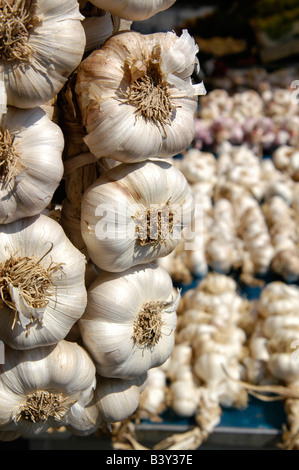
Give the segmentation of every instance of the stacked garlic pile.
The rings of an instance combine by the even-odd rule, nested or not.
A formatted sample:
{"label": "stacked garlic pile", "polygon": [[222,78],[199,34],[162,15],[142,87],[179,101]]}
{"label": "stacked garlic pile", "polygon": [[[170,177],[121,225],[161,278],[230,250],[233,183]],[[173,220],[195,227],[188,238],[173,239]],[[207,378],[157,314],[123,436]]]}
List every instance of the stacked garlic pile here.
{"label": "stacked garlic pile", "polygon": [[245,144],[257,154],[261,156],[263,152],[270,152],[282,146],[298,147],[299,138],[298,129],[299,115],[296,100],[292,96],[295,91],[290,88],[292,81],[291,78],[284,88],[280,86],[273,86],[264,84],[264,88],[255,89],[251,88],[230,93],[222,88],[214,89],[206,96],[200,99],[200,109],[196,119],[195,148],[204,149],[208,148],[218,152],[224,142],[229,142],[233,145]]}
{"label": "stacked garlic pile", "polygon": [[[289,428],[283,435],[284,447],[298,449],[298,385],[299,371],[298,348],[299,341],[298,332],[299,318],[298,314],[299,298],[299,287],[295,284],[289,284],[279,281],[273,281],[263,288],[257,304],[258,317],[249,342],[249,354],[245,361],[247,372],[247,380],[251,383],[259,385],[254,390],[262,392],[272,392],[279,395],[285,399],[285,407]],[[277,386],[281,384],[284,388]]]}
{"label": "stacked garlic pile", "polygon": [[[183,237],[192,241],[184,251],[181,242],[169,256],[159,260],[159,264],[169,271],[175,280],[189,284],[192,280],[192,276],[204,277],[209,269],[229,275],[233,270],[240,272],[241,280],[247,284],[261,284],[266,274],[273,273],[288,282],[295,282],[299,279],[298,270],[298,184],[287,171],[282,171],[272,159],[261,159],[250,149],[244,145],[238,146],[224,145],[217,157],[212,153],[201,151],[193,147],[184,152],[181,159],[174,159],[175,164],[184,174],[190,186],[196,205],[195,215],[191,225],[183,231]],[[189,235],[193,232],[193,240]]]}
{"label": "stacked garlic pile", "polygon": [[[185,417],[195,416],[197,424],[196,432],[201,431],[195,442],[196,447],[214,431],[220,420],[222,412],[222,407],[231,406],[239,408],[247,407],[247,393],[237,381],[243,379],[247,373],[242,361],[247,354],[246,345],[247,336],[251,331],[255,322],[256,313],[250,302],[244,299],[238,294],[236,282],[227,275],[215,273],[209,273],[204,280],[198,283],[197,287],[187,291],[181,301],[178,318],[178,324],[174,349],[169,359],[160,367],[152,371],[150,375],[149,387],[142,392],[138,411],[141,416],[148,416],[155,420],[157,414],[168,406],[180,416]],[[184,433],[181,437],[183,442],[185,437]]]}
{"label": "stacked garlic pile", "polygon": [[[196,65],[198,48],[186,30],[180,37],[171,32],[144,36],[129,29],[132,21],[145,19],[171,6],[175,0],[109,2],[103,1],[3,0],[0,6],[1,28],[0,53],[0,224],[0,305],[1,311],[0,338],[5,344],[5,360],[0,372],[0,439],[9,441],[19,436],[32,437],[48,429],[65,427],[74,434],[86,435],[130,416],[136,409],[150,369],[164,363],[173,349],[180,292],[173,289],[170,275],[156,264],[157,259],[170,253],[179,242],[181,232],[191,221],[194,211],[193,197],[187,181],[180,171],[164,159],[180,152],[190,144],[194,135],[194,116],[199,95],[205,93],[203,84],[192,84],[191,76]],[[63,177],[67,197],[52,215],[52,202]]]}

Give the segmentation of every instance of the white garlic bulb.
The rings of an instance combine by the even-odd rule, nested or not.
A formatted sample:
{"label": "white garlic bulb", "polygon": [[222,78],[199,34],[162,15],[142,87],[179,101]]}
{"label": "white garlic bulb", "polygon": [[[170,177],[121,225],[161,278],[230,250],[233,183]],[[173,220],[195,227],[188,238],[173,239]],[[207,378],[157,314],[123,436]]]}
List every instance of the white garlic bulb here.
{"label": "white garlic bulb", "polygon": [[174,4],[176,0],[124,0],[120,1],[116,0],[91,0],[91,3],[104,10],[110,11],[113,14],[125,19],[136,21],[144,20],[149,18],[153,16],[158,13],[167,9]]}
{"label": "white garlic bulb", "polygon": [[49,119],[44,111],[39,108],[33,108],[29,110],[23,110],[9,106],[0,126],[0,223],[9,223],[21,218],[39,214],[48,206],[63,176],[63,170],[62,153],[64,145],[64,138],[60,127]]}
{"label": "white garlic bulb", "polygon": [[107,423],[108,427],[110,423],[122,421],[130,417],[135,412],[138,407],[140,399],[140,395],[145,388],[147,379],[147,373],[144,373],[139,377],[129,380],[114,378],[97,377],[97,385],[94,398],[95,403],[103,419]]}
{"label": "white garlic bulb", "polygon": [[82,23],[85,32],[86,40],[85,52],[89,52],[99,47],[112,35],[113,31],[113,21],[111,16],[107,11],[103,15],[99,16],[85,16],[85,17]]}
{"label": "white garlic bulb", "polygon": [[198,46],[185,29],[180,37],[171,32],[146,35],[133,31],[124,32],[113,36],[105,42],[101,49],[91,54],[79,65],[76,84],[76,91],[82,117],[82,122],[86,127],[87,134],[84,140],[92,153],[98,157],[109,157],[119,161],[128,162],[140,161],[155,157],[169,157],[178,154],[190,144],[194,136],[194,114],[197,107],[198,95],[206,92],[202,84],[193,85],[191,78],[197,59]]}
{"label": "white garlic bulb", "polygon": [[182,173],[169,163],[158,160],[119,165],[103,173],[94,184],[87,189],[83,196],[81,206],[81,233],[92,261],[100,268],[107,271],[116,272],[124,271],[132,266],[153,261],[170,253],[179,242],[182,229],[189,223],[193,216],[193,198],[188,184]]}
{"label": "white garlic bulb", "polygon": [[62,88],[67,78],[79,64],[83,55],[86,41],[83,27],[81,23],[83,17],[79,11],[79,6],[76,0],[26,0],[3,0],[0,5],[1,29],[0,65],[3,69],[2,84],[5,88],[7,96],[7,104],[22,108],[31,108],[43,104],[55,96]]}
{"label": "white garlic bulb", "polygon": [[59,223],[44,215],[41,215],[22,219],[0,227],[0,243],[1,247],[0,260],[0,339],[15,349],[27,349],[48,344],[56,343],[65,337],[71,328],[84,312],[87,301],[87,294],[85,286],[85,270],[86,260],[83,254],[73,246],[65,234]]}
{"label": "white garlic bulb", "polygon": [[120,274],[102,272],[88,290],[88,301],[86,310],[79,323],[82,338],[85,346],[92,356],[95,362],[98,374],[104,377],[129,378],[139,377],[153,367],[161,365],[170,355],[173,348],[176,323],[176,311],[180,298],[180,293],[174,296],[172,282],[168,273],[158,266],[149,264],[130,269]]}
{"label": "white garlic bulb", "polygon": [[165,403],[166,381],[166,375],[163,369],[162,369],[165,363],[158,367],[148,370],[147,374],[147,378],[146,387],[142,391],[140,395],[139,403],[138,408],[138,414],[142,417],[156,417],[166,407]]}
{"label": "white garlic bulb", "polygon": [[6,347],[5,356],[5,364],[0,366],[0,440],[11,432],[14,438],[20,436],[33,437],[47,430],[51,427],[58,428],[62,426],[70,425],[80,429],[81,414],[93,397],[93,391],[96,383],[95,366],[87,353],[79,344],[63,341],[53,346],[46,346],[23,351],[19,351]]}
{"label": "white garlic bulb", "polygon": [[189,148],[183,156],[180,167],[181,170],[184,174],[189,183],[193,184],[200,182],[209,182],[211,186],[215,185],[216,181],[216,171],[217,165],[216,158],[213,153],[208,152],[204,152],[199,150],[195,148]]}

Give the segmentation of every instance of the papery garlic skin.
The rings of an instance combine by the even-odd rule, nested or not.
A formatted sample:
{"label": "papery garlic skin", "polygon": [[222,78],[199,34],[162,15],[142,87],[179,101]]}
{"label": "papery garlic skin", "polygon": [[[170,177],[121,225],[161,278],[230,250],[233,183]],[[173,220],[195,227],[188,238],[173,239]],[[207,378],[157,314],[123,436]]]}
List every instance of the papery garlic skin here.
{"label": "papery garlic skin", "polygon": [[[152,368],[163,364],[170,355],[174,344],[174,335],[176,327],[176,311],[180,297],[179,292],[175,298],[171,279],[167,272],[155,265],[148,264],[139,266],[118,274],[103,272],[91,286],[88,291],[88,301],[86,310],[79,322],[81,335],[84,345],[94,359],[98,374],[104,377],[110,377],[128,379],[140,376]],[[143,328],[143,321],[145,326],[149,320],[148,331]],[[147,316],[147,311],[151,311],[151,315],[145,320]],[[146,330],[150,337],[146,338]]]}
{"label": "papery garlic skin", "polygon": [[99,50],[92,53],[80,64],[77,75],[76,90],[83,123],[86,128],[87,134],[84,140],[91,152],[99,158],[108,157],[124,162],[142,161],[154,157],[168,157],[176,155],[190,144],[194,135],[194,114],[197,107],[198,95],[205,93],[203,84],[193,85],[191,78],[197,59],[198,47],[185,29],[180,37],[171,32],[142,35],[134,31],[125,32],[112,36]]}
{"label": "papery garlic skin", "polygon": [[[76,0],[39,0],[35,2],[27,2],[31,7],[29,15],[35,15],[34,26],[28,30],[28,36],[25,41],[25,47],[31,51],[27,58],[9,60],[0,54],[0,65],[3,65],[4,75],[4,84],[7,94],[7,104],[22,108],[31,108],[43,104],[55,96],[62,88],[67,78],[79,64],[83,56],[86,41],[84,29],[81,23],[84,18],[79,11],[79,6]],[[6,4],[13,5],[13,1],[9,0],[0,7],[0,12],[4,14]],[[20,13],[16,12],[17,19]],[[25,6],[25,13],[28,11]]]}
{"label": "papery garlic skin", "polygon": [[165,10],[172,6],[176,0],[122,0],[121,2],[117,0],[91,0],[91,3],[104,10],[110,11],[112,13],[124,19],[136,21],[144,20],[149,18],[160,12]]}
{"label": "papery garlic skin", "polygon": [[[9,223],[24,217],[29,217],[41,213],[51,201],[54,193],[63,177],[63,171],[62,153],[64,146],[64,138],[60,127],[49,119],[44,111],[39,108],[33,108],[29,110],[23,110],[9,106],[0,126],[0,145],[4,143],[4,132],[9,133],[9,138],[13,140],[11,151],[12,160],[7,169],[9,175],[9,166],[15,166],[15,175],[10,178],[6,178],[0,167],[0,223]],[[5,147],[3,153],[0,153],[0,161],[5,166]]]}
{"label": "papery garlic skin", "polygon": [[87,189],[83,196],[81,206],[81,233],[92,261],[101,269],[112,272],[120,272],[133,266],[153,261],[170,253],[179,242],[182,229],[192,220],[194,209],[193,198],[186,180],[182,173],[173,166],[164,161],[149,161],[130,164],[122,164],[105,172],[100,176],[96,182]]}
{"label": "papery garlic skin", "polygon": [[113,21],[111,15],[106,11],[105,14],[101,16],[86,16],[82,23],[85,32],[86,38],[86,43],[85,52],[89,52],[99,47],[112,35],[113,31]]}
{"label": "papery garlic skin", "polygon": [[95,390],[95,395],[94,400],[101,416],[108,426],[110,423],[122,421],[130,417],[136,410],[139,404],[141,392],[146,388],[147,373],[141,374],[141,376],[131,380],[125,380],[117,378],[106,378],[97,376],[97,386]]}
{"label": "papery garlic skin", "polygon": [[[87,294],[85,286],[85,272],[86,260],[84,255],[74,247],[65,234],[59,223],[44,215],[32,216],[0,227],[0,273],[1,299],[0,308],[0,337],[2,341],[12,347],[18,349],[27,349],[56,343],[64,338],[78,319],[83,315],[87,301]],[[19,274],[14,274],[13,269],[17,262],[22,263]],[[33,294],[32,289],[38,285],[38,292]]]}
{"label": "papery garlic skin", "polygon": [[[51,427],[57,428],[67,425],[76,425],[76,420],[80,422],[79,409],[83,409],[93,399],[93,391],[96,383],[95,368],[93,363],[86,351],[79,344],[63,341],[54,346],[47,346],[24,351],[19,351],[6,347],[5,364],[0,365],[0,438],[2,433],[13,432],[26,437],[33,437],[45,431]],[[77,414],[71,416],[70,411],[74,405],[78,405]]]}

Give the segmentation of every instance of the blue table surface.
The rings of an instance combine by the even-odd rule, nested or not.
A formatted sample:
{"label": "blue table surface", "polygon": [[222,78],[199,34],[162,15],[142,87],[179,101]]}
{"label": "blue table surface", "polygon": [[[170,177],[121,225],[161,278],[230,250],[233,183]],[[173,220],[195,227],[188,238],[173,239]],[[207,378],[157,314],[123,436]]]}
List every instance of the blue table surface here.
{"label": "blue table surface", "polygon": [[[259,429],[276,430],[281,431],[283,424],[286,424],[286,417],[284,409],[284,405],[282,401],[264,402],[254,397],[250,397],[247,407],[243,409],[229,408],[222,408],[222,414],[220,423],[217,425],[216,429],[221,427],[230,428],[244,428]],[[164,412],[161,416],[163,425],[172,425],[191,426],[195,424],[195,418],[183,418],[178,416],[173,410],[169,409]],[[155,423],[155,427],[159,429],[159,423]]]}

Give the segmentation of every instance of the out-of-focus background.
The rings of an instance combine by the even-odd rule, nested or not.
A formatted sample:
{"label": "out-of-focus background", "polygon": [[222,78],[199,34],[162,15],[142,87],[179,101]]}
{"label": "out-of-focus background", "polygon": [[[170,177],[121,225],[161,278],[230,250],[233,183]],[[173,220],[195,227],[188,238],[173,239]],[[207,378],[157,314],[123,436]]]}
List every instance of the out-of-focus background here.
{"label": "out-of-focus background", "polygon": [[199,54],[202,70],[206,78],[205,82],[208,86],[212,78],[215,85],[217,78],[222,87],[226,86],[225,78],[232,68],[266,68],[269,72],[283,68],[293,68],[297,71],[299,48],[299,5],[297,0],[256,0],[249,2],[230,0],[201,1],[197,0],[177,0],[173,6],[166,11],[159,13],[149,20],[134,23],[132,28],[146,34],[154,32],[173,30],[179,34],[185,27],[195,39],[200,49]]}

